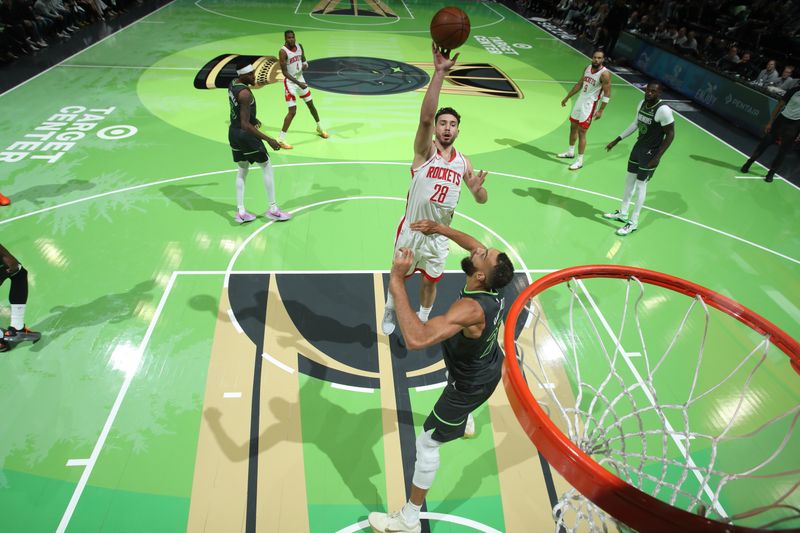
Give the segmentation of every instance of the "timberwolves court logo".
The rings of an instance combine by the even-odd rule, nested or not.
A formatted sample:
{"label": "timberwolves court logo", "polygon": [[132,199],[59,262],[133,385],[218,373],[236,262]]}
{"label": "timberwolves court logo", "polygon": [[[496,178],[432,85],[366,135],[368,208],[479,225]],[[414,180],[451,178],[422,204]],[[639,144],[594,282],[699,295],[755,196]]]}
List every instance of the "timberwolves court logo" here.
{"label": "timberwolves court logo", "polygon": [[[309,67],[304,73],[305,80],[313,89],[342,94],[365,95],[389,95],[418,90],[425,91],[430,78],[426,71],[434,68],[431,62],[406,63],[388,59],[364,57],[329,57],[309,61]],[[520,99],[524,97],[517,85],[503,72],[495,66],[485,63],[456,64],[447,75],[442,93],[481,96],[489,96]],[[282,82],[284,78],[277,58],[273,56],[249,56],[234,54],[223,54],[210,61],[199,71],[194,80],[194,87],[198,89],[226,89],[236,76],[236,70],[251,63],[255,67],[256,87]]]}

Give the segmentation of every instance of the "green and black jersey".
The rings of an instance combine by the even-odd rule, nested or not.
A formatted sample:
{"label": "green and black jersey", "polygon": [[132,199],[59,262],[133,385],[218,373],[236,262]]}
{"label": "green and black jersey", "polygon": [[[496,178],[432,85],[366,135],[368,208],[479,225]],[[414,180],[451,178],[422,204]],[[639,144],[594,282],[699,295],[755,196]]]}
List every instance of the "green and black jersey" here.
{"label": "green and black jersey", "polygon": [[[230,127],[241,129],[240,104],[238,100],[238,96],[241,91],[245,89],[250,89],[247,85],[236,80],[233,80],[228,89],[229,102],[230,106]],[[255,126],[259,123],[256,118],[256,101],[251,90],[251,101],[249,106],[250,110],[250,118],[249,122]]]}
{"label": "green and black jersey", "polygon": [[459,385],[472,386],[485,384],[494,381],[501,371],[503,356],[497,341],[497,336],[501,321],[504,302],[502,290],[498,292],[488,291],[469,291],[465,288],[460,294],[460,298],[471,298],[480,304],[484,313],[485,326],[481,336],[475,339],[464,336],[463,330],[442,342],[445,363],[449,374],[449,379],[455,382],[457,389]]}
{"label": "green and black jersey", "polygon": [[636,143],[651,148],[660,146],[666,135],[665,128],[656,119],[656,114],[661,107],[667,105],[661,99],[652,106],[648,106],[645,102],[642,102],[637,113],[637,126],[639,134]]}

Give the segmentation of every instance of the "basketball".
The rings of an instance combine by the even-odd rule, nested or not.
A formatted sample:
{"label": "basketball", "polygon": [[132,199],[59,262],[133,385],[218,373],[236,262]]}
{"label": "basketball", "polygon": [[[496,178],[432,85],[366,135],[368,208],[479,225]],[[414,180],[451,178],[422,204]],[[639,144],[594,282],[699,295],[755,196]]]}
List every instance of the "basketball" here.
{"label": "basketball", "polygon": [[430,32],[433,40],[440,47],[449,50],[457,48],[465,43],[469,36],[470,28],[470,22],[466,13],[458,7],[446,7],[439,10],[434,16],[430,25]]}

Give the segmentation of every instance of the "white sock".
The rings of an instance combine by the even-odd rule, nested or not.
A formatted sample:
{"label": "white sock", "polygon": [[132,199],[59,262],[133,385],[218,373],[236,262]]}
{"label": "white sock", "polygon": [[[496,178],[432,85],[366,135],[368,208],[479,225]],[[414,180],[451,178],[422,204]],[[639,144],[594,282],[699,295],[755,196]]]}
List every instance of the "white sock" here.
{"label": "white sock", "polygon": [[317,128],[321,130],[322,128],[321,121],[317,121],[319,122],[316,122],[317,126]]}
{"label": "white sock", "polygon": [[637,197],[634,208],[631,218],[631,222],[635,225],[638,221],[639,215],[641,210],[644,203],[646,193],[647,185],[647,181],[638,181],[637,188]]}
{"label": "white sock", "polygon": [[583,161],[583,154],[578,154],[577,159],[577,163],[582,163]]}
{"label": "white sock", "polygon": [[237,207],[239,212],[241,213],[245,212],[244,201],[245,182],[245,178],[249,170],[249,166],[242,166],[240,165],[237,171],[236,180],[236,191]]}
{"label": "white sock", "polygon": [[575,145],[574,144],[569,146],[568,151],[569,154],[574,154]]}
{"label": "white sock", "polygon": [[280,131],[279,138],[279,140],[284,140],[286,136],[286,132],[284,131]]}
{"label": "white sock", "polygon": [[386,307],[393,310],[395,309],[394,301],[391,292],[387,293],[387,298],[385,307]]}
{"label": "white sock", "polygon": [[407,525],[411,525],[416,524],[419,520],[420,515],[421,507],[416,505],[409,500],[403,507],[401,510],[401,515],[404,521]]}
{"label": "white sock", "polygon": [[261,164],[263,172],[264,183],[267,194],[268,201],[271,206],[276,204],[275,196],[274,175],[273,168],[269,159],[267,162]]}
{"label": "white sock", "polygon": [[628,172],[626,176],[625,188],[621,205],[620,212],[623,216],[627,216],[627,214],[632,194],[637,181],[636,178],[636,174]]}
{"label": "white sock", "polygon": [[427,308],[422,306],[421,305],[417,314],[421,321],[426,322],[428,319],[431,309],[432,311],[432,306]]}
{"label": "white sock", "polygon": [[11,304],[11,315],[10,326],[16,329],[20,330],[24,328],[24,316],[26,304]]}

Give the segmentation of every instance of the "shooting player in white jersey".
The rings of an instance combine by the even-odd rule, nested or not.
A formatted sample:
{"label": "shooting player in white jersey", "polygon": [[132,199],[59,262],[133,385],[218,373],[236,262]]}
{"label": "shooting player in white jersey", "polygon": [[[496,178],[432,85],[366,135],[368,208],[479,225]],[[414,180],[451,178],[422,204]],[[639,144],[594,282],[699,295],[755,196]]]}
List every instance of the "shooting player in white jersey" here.
{"label": "shooting player in white jersey", "polygon": [[[433,61],[435,69],[422,104],[419,124],[414,143],[414,157],[411,169],[412,177],[408,195],[406,210],[397,230],[394,250],[405,247],[413,252],[414,260],[406,275],[411,276],[416,271],[420,271],[423,276],[420,294],[420,307],[418,315],[423,322],[427,320],[436,296],[436,284],[443,274],[445,261],[449,250],[449,240],[441,235],[426,235],[411,228],[411,224],[425,219],[449,226],[460,196],[462,182],[466,185],[477,202],[482,204],[488,200],[488,194],[483,186],[487,171],[474,172],[469,159],[455,150],[454,142],[458,136],[461,116],[453,109],[448,107],[437,110],[439,96],[445,76],[455,63],[459,54],[450,59],[448,54],[439,50],[433,43]],[[396,323],[394,301],[389,293],[381,325],[384,335],[390,335],[395,329]]]}
{"label": "shooting player in white jersey", "polygon": [[291,29],[284,32],[285,42],[279,52],[280,67],[284,76],[285,99],[288,107],[288,111],[284,121],[282,129],[279,135],[278,142],[283,149],[292,149],[293,146],[285,142],[286,134],[295,116],[297,97],[301,98],[307,105],[317,125],[317,134],[325,140],[330,135],[322,128],[318,112],[312,100],[311,92],[303,76],[303,71],[307,69],[308,65],[302,45],[296,42],[295,34]]}
{"label": "shooting player in white jersey", "polygon": [[611,81],[610,73],[603,65],[605,57],[603,51],[597,49],[592,56],[592,62],[584,71],[583,75],[561,102],[561,106],[565,107],[568,100],[576,93],[580,92],[580,96],[577,98],[570,116],[569,149],[565,152],[558,154],[558,158],[573,158],[576,140],[578,140],[578,156],[576,161],[569,166],[569,170],[579,170],[583,165],[583,156],[586,145],[586,134],[593,119],[599,120],[610,99]]}

